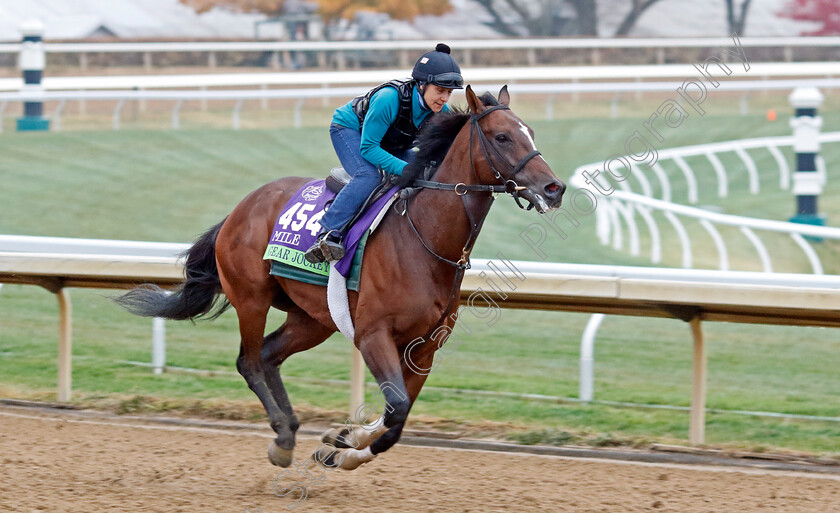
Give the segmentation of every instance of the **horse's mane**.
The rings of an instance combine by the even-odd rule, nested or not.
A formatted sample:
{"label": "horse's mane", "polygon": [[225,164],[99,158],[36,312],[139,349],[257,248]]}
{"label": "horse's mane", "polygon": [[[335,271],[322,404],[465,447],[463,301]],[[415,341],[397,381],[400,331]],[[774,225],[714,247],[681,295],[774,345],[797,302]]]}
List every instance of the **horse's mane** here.
{"label": "horse's mane", "polygon": [[[419,151],[413,161],[406,166],[398,183],[402,186],[406,186],[412,183],[415,179],[422,178],[423,172],[428,166],[437,167],[443,160],[460,130],[470,118],[470,111],[456,107],[447,112],[434,114],[432,118],[427,125],[421,132],[418,141]],[[479,97],[485,106],[499,105],[496,99],[490,92],[486,92]]]}

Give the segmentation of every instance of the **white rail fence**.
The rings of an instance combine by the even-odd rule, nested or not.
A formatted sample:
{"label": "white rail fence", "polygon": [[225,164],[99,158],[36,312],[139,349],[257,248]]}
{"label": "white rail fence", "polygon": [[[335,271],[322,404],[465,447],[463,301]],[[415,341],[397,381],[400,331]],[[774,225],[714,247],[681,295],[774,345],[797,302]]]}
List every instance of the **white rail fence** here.
{"label": "white rail fence", "polygon": [[[410,65],[403,68],[354,71],[279,72],[157,75],[72,76],[44,76],[43,87],[47,90],[118,89],[146,89],[212,87],[285,86],[308,85],[326,87],[331,85],[364,84],[374,85],[410,73]],[[685,64],[661,65],[548,66],[538,67],[482,67],[463,70],[467,83],[543,81],[553,82],[641,80],[672,80],[701,79],[701,73],[696,67]],[[799,63],[750,63],[749,72],[739,71],[739,64],[730,63],[732,73],[730,79],[753,77],[761,80],[803,78],[820,79],[840,76],[840,62],[803,62]],[[24,80],[17,78],[0,78],[0,90],[17,91],[21,89]],[[717,73],[715,67],[715,74],[723,84],[724,72]]]}
{"label": "white rail fence", "polygon": [[[240,90],[73,90],[67,91],[61,90],[0,92],[0,119],[10,104],[32,101],[52,102],[57,103],[50,116],[54,130],[61,130],[61,120],[68,102],[77,102],[83,106],[88,102],[113,102],[112,127],[115,131],[121,128],[122,111],[128,102],[136,102],[142,107],[148,101],[172,101],[171,126],[174,130],[180,128],[180,114],[186,101],[200,102],[202,110],[207,109],[208,102],[236,101],[231,113],[231,126],[237,131],[241,126],[241,115],[245,102],[261,102],[264,109],[268,100],[297,100],[293,108],[293,127],[301,127],[303,123],[303,109],[307,99],[320,99],[324,102],[333,98],[346,99],[367,92],[368,86],[349,87]],[[609,93],[614,94],[611,105],[611,117],[617,117],[619,113],[619,100],[623,93],[640,93],[673,92],[679,85],[667,82],[598,82],[594,83],[531,83],[517,84],[511,89],[514,95],[530,95],[545,96],[545,120],[554,120],[555,105],[558,95],[571,94],[574,100],[579,94],[598,93]],[[811,79],[807,80],[746,80],[722,82],[717,90],[743,93],[741,104],[742,115],[748,113],[748,96],[750,92],[775,90],[784,91],[802,87],[840,88],[840,79]],[[504,84],[500,83],[484,83],[477,87],[494,91]],[[95,81],[82,84],[86,89],[96,89]],[[463,93],[458,91],[455,97],[457,102]],[[494,78],[500,80],[504,77],[500,74]],[[693,190],[696,197],[696,185]]]}
{"label": "white rail fence", "polygon": [[[81,68],[87,67],[88,54],[117,53],[143,54],[143,65],[148,69],[153,66],[152,54],[174,52],[206,53],[207,66],[216,66],[218,53],[269,52],[271,66],[278,67],[282,58],[288,62],[290,52],[314,53],[319,66],[327,66],[330,55],[335,55],[334,64],[340,68],[346,67],[348,55],[361,52],[395,52],[400,66],[409,67],[415,55],[434,47],[437,41],[429,40],[405,41],[275,41],[227,42],[136,42],[114,43],[44,43],[47,53],[78,55]],[[473,65],[475,51],[514,50],[524,54],[524,58],[531,66],[539,62],[539,52],[547,50],[590,50],[590,62],[600,64],[602,50],[627,49],[651,49],[656,51],[656,61],[661,64],[665,62],[669,50],[732,47],[732,38],[653,38],[577,39],[565,38],[561,39],[510,39],[453,41],[452,46],[465,65]],[[832,48],[840,47],[840,37],[797,37],[793,38],[741,37],[740,44],[747,48],[782,48],[786,62],[793,61],[795,49]],[[0,44],[0,53],[20,53],[20,43]]]}
{"label": "white rail fence", "polygon": [[[803,253],[815,275],[823,275],[824,268],[819,256],[808,239],[840,241],[840,228],[814,226],[724,214],[673,203],[671,179],[661,163],[669,161],[679,169],[684,180],[688,203],[698,203],[698,188],[697,173],[688,158],[701,157],[714,169],[717,182],[716,193],[720,199],[729,195],[729,173],[718,155],[731,152],[737,155],[747,172],[750,194],[758,195],[761,182],[754,156],[747,150],[768,152],[777,165],[780,189],[786,190],[790,187],[791,173],[787,158],[780,149],[793,146],[794,138],[790,136],[748,139],[660,150],[654,166],[648,166],[655,177],[661,199],[654,198],[652,182],[640,167],[632,164],[631,175],[635,178],[641,193],[634,192],[627,180],[618,182],[620,189],[602,198],[596,211],[597,233],[601,243],[620,251],[625,245],[625,227],[627,235],[627,246],[631,255],[638,256],[641,252],[639,224],[646,227],[650,240],[650,259],[652,263],[661,263],[663,242],[658,220],[664,218],[677,234],[681,250],[681,266],[687,270],[694,266],[691,232],[685,227],[684,218],[695,220],[712,240],[718,255],[718,268],[722,271],[731,270],[730,253],[725,239],[721,234],[721,227],[736,227],[755,250],[764,273],[774,273],[771,254],[757,233],[786,234]],[[595,337],[606,316],[600,313],[592,315],[585,329],[581,342],[580,398],[587,401],[593,399],[593,366]],[[569,182],[576,187],[588,187],[583,172],[602,168],[604,163],[593,163],[578,167]],[[840,142],[840,131],[818,135],[821,144]],[[827,179],[824,160],[819,156],[816,163],[823,182]],[[637,215],[643,222],[637,223]]]}
{"label": "white rail fence", "polygon": [[[740,140],[661,150],[657,161],[650,169],[655,178],[649,178],[641,166],[633,165],[630,173],[635,179],[639,192],[635,192],[629,180],[617,182],[620,189],[603,198],[596,211],[597,231],[601,243],[619,250],[624,248],[626,239],[630,255],[641,255],[641,237],[640,224],[646,227],[651,241],[650,258],[652,263],[660,263],[662,258],[662,238],[657,213],[661,215],[676,232],[680,242],[682,268],[692,268],[694,263],[691,236],[680,217],[696,219],[713,240],[718,254],[718,269],[730,270],[729,250],[718,226],[732,226],[737,228],[755,249],[761,261],[764,272],[773,272],[772,261],[765,245],[754,230],[787,234],[803,252],[815,274],[822,274],[823,265],[807,238],[840,240],[840,229],[728,215],[674,203],[672,179],[663,167],[663,163],[670,161],[684,180],[687,202],[694,205],[699,201],[697,161],[688,159],[699,156],[714,170],[716,181],[716,194],[720,199],[729,196],[729,173],[719,157],[727,152],[737,155],[746,170],[750,194],[759,195],[761,179],[755,159],[749,150],[767,151],[776,163],[780,189],[787,190],[791,179],[791,169],[781,149],[794,145],[792,136]],[[576,187],[588,187],[581,173],[602,168],[604,163],[593,163],[578,167],[569,182]],[[822,144],[840,142],[840,132],[820,134],[819,139]],[[826,173],[824,159],[818,158],[818,172],[824,182]],[[654,198],[654,184],[658,184],[659,198]]]}
{"label": "white rail fence", "polygon": [[[690,433],[690,443],[704,443],[707,357],[701,327],[701,320],[809,326],[840,327],[840,276],[814,276],[634,268],[614,266],[573,265],[513,262],[525,279],[500,303],[500,307],[587,312],[612,312],[628,315],[676,317],[690,323],[694,343]],[[58,296],[60,323],[58,379],[58,397],[62,402],[70,399],[72,367],[72,312],[68,287],[120,288],[144,281],[173,285],[183,278],[182,262],[171,256],[145,256],[118,254],[76,254],[56,251],[124,251],[134,243],[140,252],[147,250],[156,255],[182,250],[185,245],[104,241],[98,247],[97,242],[0,236],[0,282],[42,285]],[[351,413],[363,401],[364,370],[359,352],[355,351],[351,369]],[[487,261],[474,261],[474,268],[467,273],[461,292],[462,303],[485,284],[480,275],[492,271]],[[49,248],[49,252],[21,252],[26,248]]]}
{"label": "white rail fence", "polygon": [[[59,254],[72,256],[93,255],[106,255],[124,257],[135,257],[173,260],[190,248],[191,244],[92,239],[12,235],[0,235],[0,252],[34,254]],[[163,374],[166,364],[166,338],[165,319],[155,317],[152,322],[152,344],[151,361],[154,374]],[[69,295],[63,297],[62,304],[69,305]],[[67,364],[60,364],[61,367]]]}

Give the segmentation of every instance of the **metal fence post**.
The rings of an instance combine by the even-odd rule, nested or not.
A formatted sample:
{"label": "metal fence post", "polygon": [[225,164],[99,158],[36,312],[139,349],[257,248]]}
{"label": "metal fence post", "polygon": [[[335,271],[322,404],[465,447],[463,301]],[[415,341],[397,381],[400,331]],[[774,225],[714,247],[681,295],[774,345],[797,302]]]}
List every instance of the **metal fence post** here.
{"label": "metal fence post", "polygon": [[55,292],[59,302],[60,322],[58,356],[58,373],[57,398],[59,402],[66,402],[70,401],[72,393],[72,307],[69,291],[65,288],[61,288]]}
{"label": "metal fence post", "polygon": [[162,374],[165,369],[166,359],[166,339],[165,322],[163,318],[155,317],[153,320],[153,340],[152,363],[154,374]]}
{"label": "metal fence post", "polygon": [[[34,20],[23,24],[20,28],[23,37],[20,54],[19,65],[22,71],[24,84],[21,92],[33,92],[37,93],[43,91],[42,78],[45,65],[45,53],[43,43],[44,26],[40,21]],[[44,131],[49,130],[49,120],[43,117],[43,102],[40,100],[24,102],[24,115],[17,120],[17,131]]]}
{"label": "metal fence post", "polygon": [[793,178],[793,192],[797,197],[797,208],[796,213],[790,220],[791,222],[824,226],[827,217],[818,213],[817,199],[824,185],[822,176],[817,171],[817,158],[820,147],[819,132],[822,125],[822,118],[817,112],[823,101],[823,96],[818,89],[811,87],[795,89],[788,98],[795,111],[795,117],[790,120],[790,125],[794,132],[794,150],[796,154],[796,171]]}
{"label": "metal fence post", "polygon": [[365,366],[363,358],[359,350],[354,347],[352,349],[350,376],[350,410],[349,412],[350,418],[355,418],[357,410],[364,402]]}

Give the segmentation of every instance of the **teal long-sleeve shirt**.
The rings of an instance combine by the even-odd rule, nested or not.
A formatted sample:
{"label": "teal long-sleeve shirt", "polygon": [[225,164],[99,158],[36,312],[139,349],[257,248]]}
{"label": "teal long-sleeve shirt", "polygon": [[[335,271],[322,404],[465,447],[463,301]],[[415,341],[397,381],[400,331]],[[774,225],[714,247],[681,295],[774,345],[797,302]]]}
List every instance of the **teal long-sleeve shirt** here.
{"label": "teal long-sleeve shirt", "polygon": [[[391,174],[401,175],[403,170],[407,163],[399,158],[389,153],[380,146],[385,134],[398,115],[399,105],[399,93],[394,87],[384,87],[372,96],[364,121],[361,132],[361,155],[365,160]],[[336,109],[331,123],[359,131],[359,121],[352,107],[352,101]],[[412,120],[415,127],[419,127],[432,111],[423,102],[418,88],[415,84],[412,96]],[[445,105],[442,111],[449,111],[449,106]]]}

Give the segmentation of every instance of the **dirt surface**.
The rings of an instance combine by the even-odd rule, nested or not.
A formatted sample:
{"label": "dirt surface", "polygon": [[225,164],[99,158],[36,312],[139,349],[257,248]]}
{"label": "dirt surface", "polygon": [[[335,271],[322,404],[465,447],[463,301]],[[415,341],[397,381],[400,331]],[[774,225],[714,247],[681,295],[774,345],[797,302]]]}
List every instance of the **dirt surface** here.
{"label": "dirt surface", "polygon": [[[270,438],[266,432],[161,425],[116,418],[85,418],[67,413],[0,407],[0,511],[94,512],[99,511],[221,512],[288,512],[291,505],[298,512],[505,512],[509,511],[572,512],[630,512],[647,511],[687,513],[756,512],[840,512],[840,476],[757,470],[572,459],[557,457],[401,446],[396,447],[354,472],[324,472],[296,460],[318,483],[309,482],[303,473],[292,468],[287,474],[269,464],[264,454]],[[298,491],[279,498],[271,488],[274,481],[280,491],[299,482],[308,488],[307,498],[295,506]],[[314,436],[299,436],[296,457],[305,458],[319,443]]]}

